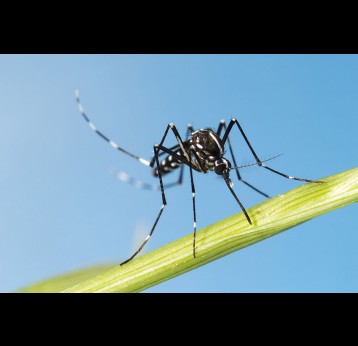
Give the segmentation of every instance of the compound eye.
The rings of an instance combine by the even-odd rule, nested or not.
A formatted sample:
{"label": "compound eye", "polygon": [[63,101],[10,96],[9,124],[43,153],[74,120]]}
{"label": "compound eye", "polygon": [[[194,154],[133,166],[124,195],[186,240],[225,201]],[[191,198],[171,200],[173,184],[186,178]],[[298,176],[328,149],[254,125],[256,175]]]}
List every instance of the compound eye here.
{"label": "compound eye", "polygon": [[214,170],[216,174],[221,175],[222,175],[227,168],[227,164],[224,160],[220,159],[215,162],[215,166]]}
{"label": "compound eye", "polygon": [[220,166],[216,166],[215,169],[215,173],[219,175],[222,175],[224,171],[225,167],[224,165],[218,165]]}
{"label": "compound eye", "polygon": [[230,170],[231,166],[230,162],[225,159],[219,159],[215,161],[215,166],[214,170],[216,174],[221,175],[228,175]]}

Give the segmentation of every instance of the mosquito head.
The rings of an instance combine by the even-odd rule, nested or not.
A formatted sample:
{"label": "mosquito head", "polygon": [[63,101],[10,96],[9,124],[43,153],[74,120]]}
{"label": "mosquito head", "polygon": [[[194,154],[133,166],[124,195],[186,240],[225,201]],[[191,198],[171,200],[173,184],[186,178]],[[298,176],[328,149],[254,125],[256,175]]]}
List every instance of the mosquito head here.
{"label": "mosquito head", "polygon": [[216,174],[221,175],[225,178],[228,178],[229,176],[229,172],[231,167],[231,163],[227,160],[224,158],[219,158],[221,159],[216,160],[214,164],[215,165],[214,170]]}

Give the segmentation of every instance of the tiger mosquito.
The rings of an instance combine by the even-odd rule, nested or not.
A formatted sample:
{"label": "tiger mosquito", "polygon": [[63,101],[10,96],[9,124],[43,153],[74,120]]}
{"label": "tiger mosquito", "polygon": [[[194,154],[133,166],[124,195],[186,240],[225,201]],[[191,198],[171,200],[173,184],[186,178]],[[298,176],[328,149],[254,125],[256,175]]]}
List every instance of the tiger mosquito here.
{"label": "tiger mosquito", "polygon": [[[135,159],[142,164],[148,167],[152,168],[152,174],[159,179],[159,186],[161,191],[162,205],[158,213],[154,223],[149,233],[141,245],[134,253],[131,257],[119,264],[121,265],[126,264],[139,254],[152,235],[167,203],[165,193],[165,188],[182,184],[183,180],[183,170],[185,165],[189,167],[192,196],[193,220],[193,243],[192,248],[194,259],[196,256],[196,232],[197,226],[196,219],[195,188],[193,176],[193,170],[200,173],[207,173],[213,171],[224,179],[226,185],[243,212],[249,224],[252,225],[253,223],[245,208],[237,196],[233,189],[233,184],[229,176],[231,170],[235,170],[238,180],[268,199],[270,196],[252,185],[242,178],[238,169],[249,165],[241,166],[237,165],[233,149],[229,137],[232,129],[236,126],[256,161],[253,165],[257,165],[283,177],[289,179],[312,183],[322,183],[322,181],[295,177],[278,171],[266,165],[265,162],[279,156],[279,154],[267,160],[261,160],[256,153],[237,119],[232,118],[227,126],[225,120],[221,120],[216,131],[210,128],[196,130],[190,125],[187,126],[187,131],[185,140],[183,141],[176,127],[173,123],[169,123],[159,144],[154,145],[154,155],[149,161],[131,153],[121,147],[101,132],[97,128],[88,117],[81,103],[80,98],[79,91],[75,90],[75,96],[79,111],[91,129],[95,133],[115,149]],[[146,184],[132,178],[123,172],[119,172],[118,177],[123,180],[131,183],[139,188],[150,189],[155,189],[153,185]],[[179,176],[176,182],[164,185],[162,177],[178,169],[179,169]],[[173,133],[177,141],[177,145],[167,148],[164,143],[170,130]],[[225,149],[225,145],[228,146],[233,166],[229,160],[224,157]],[[160,161],[161,155],[166,155],[165,158]]]}

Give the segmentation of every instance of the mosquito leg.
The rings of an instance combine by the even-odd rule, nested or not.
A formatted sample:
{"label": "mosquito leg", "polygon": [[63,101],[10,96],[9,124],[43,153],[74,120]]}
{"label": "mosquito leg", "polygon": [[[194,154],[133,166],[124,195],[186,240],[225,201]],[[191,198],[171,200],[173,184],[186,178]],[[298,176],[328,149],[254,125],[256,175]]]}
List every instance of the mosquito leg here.
{"label": "mosquito leg", "polygon": [[251,225],[252,223],[252,222],[246,210],[238,198],[234,191],[232,187],[232,183],[230,179],[230,178],[226,177],[228,178],[224,178],[225,181],[230,191],[239,205],[243,212],[247,220]]}
{"label": "mosquito leg", "polygon": [[[189,157],[187,152],[184,147],[183,142],[179,133],[176,128],[176,127],[173,123],[169,123],[166,129],[161,141],[158,145],[159,148],[162,147],[168,133],[169,129],[171,129],[179,145],[179,148],[182,150],[183,154],[184,155],[187,162],[189,161]],[[150,163],[150,166],[153,167],[155,158],[153,157]],[[179,159],[179,161],[184,161],[181,159]],[[166,148],[164,148],[167,150],[170,150]],[[177,157],[179,156],[177,155],[176,155]]]}
{"label": "mosquito leg", "polygon": [[[246,185],[260,194],[266,197],[266,198],[270,198],[270,196],[252,185],[243,179],[242,178],[238,168],[230,140],[228,136],[227,135],[227,140],[229,148],[229,149],[237,175],[238,180],[242,182]],[[217,133],[220,136],[222,129],[226,129],[224,130],[227,131],[227,127],[225,121],[226,120],[221,120],[221,121],[218,128]]]}
{"label": "mosquito leg", "polygon": [[190,166],[189,164],[190,174],[191,186],[192,194],[193,214],[193,257],[196,258],[196,226],[197,228],[196,221],[196,214],[195,195],[195,188],[192,169],[192,163],[191,154],[192,152],[195,156],[196,155],[194,151],[190,151],[189,154],[189,158]]}
{"label": "mosquito leg", "polygon": [[[114,170],[114,174],[115,173],[117,178],[123,182],[128,183],[139,189],[146,190],[154,191],[158,191],[160,189],[160,185],[157,185],[144,182],[129,175],[123,171],[119,170]],[[182,183],[182,172],[181,174],[178,181],[172,183],[164,184],[164,188],[169,188]],[[179,148],[179,144],[178,144],[168,149],[171,150],[175,150]],[[158,154],[158,158],[164,154],[166,154],[167,153],[163,151]],[[181,166],[181,172],[182,170],[183,166],[182,168]]]}
{"label": "mosquito leg", "polygon": [[256,161],[258,165],[277,174],[289,179],[314,183],[321,183],[324,181],[305,179],[307,178],[300,178],[291,176],[278,171],[271,168],[265,165],[259,158],[255,152],[244,132],[239,123],[236,119],[231,119],[231,120],[226,130],[222,139],[223,144],[225,144],[226,140],[228,140],[228,136],[234,124],[236,124],[240,132],[248,146]]}
{"label": "mosquito leg", "polygon": [[88,117],[81,103],[80,98],[79,92],[77,89],[75,92],[76,101],[80,112],[83,117],[88,124],[91,129],[100,137],[113,147],[115,149],[122,152],[131,157],[137,160],[146,166],[150,165],[149,161],[148,161],[133,154],[129,152],[122,148],[113,141],[111,140],[100,131],[95,126]]}
{"label": "mosquito leg", "polygon": [[[184,165],[182,164],[180,168],[180,171],[179,176],[177,181],[163,185],[166,187],[164,188],[172,187],[177,185],[181,185],[183,181],[183,179]],[[185,140],[188,140],[189,136],[194,130],[191,124],[190,123],[187,127],[187,130]],[[172,151],[180,147],[179,144],[175,146],[169,149],[172,150]],[[162,152],[161,154],[165,153],[166,152]]]}
{"label": "mosquito leg", "polygon": [[[167,127],[160,143],[154,146],[154,160],[158,174],[162,198],[162,206],[158,214],[154,224],[151,230],[144,241],[135,253],[128,259],[120,264],[121,265],[127,263],[133,259],[143,248],[146,244],[152,235],[159,220],[164,209],[167,204],[165,195],[163,182],[160,168],[159,159],[159,154],[161,150],[172,156],[179,161],[190,166],[191,169],[193,165],[190,160],[189,155],[186,151],[180,136],[174,124],[170,123]],[[183,152],[183,156],[178,156],[175,152],[163,146],[165,140],[169,130],[171,128],[177,140],[179,145]]]}
{"label": "mosquito leg", "polygon": [[[159,185],[152,184],[144,182],[129,175],[123,171],[119,170],[114,170],[114,174],[115,173],[117,178],[123,182],[128,183],[139,189],[145,190],[156,191],[160,189]],[[169,188],[182,183],[182,173],[181,174],[178,181],[172,183],[164,184],[164,188]],[[178,144],[168,149],[171,150],[175,150],[179,148],[179,144]],[[163,151],[158,154],[158,157],[162,156],[162,155],[167,153]],[[182,167],[181,166],[181,170],[182,172]],[[155,163],[155,158],[154,161]]]}
{"label": "mosquito leg", "polygon": [[134,254],[128,259],[120,264],[121,265],[127,263],[133,259],[143,248],[145,246],[149,239],[152,235],[159,220],[163,211],[167,204],[164,189],[161,173],[159,169],[159,165],[158,154],[159,150],[158,146],[154,146],[155,160],[158,170],[158,175],[160,183],[161,192],[162,200],[162,205],[155,221],[154,225],[153,225],[151,230],[142,244]]}

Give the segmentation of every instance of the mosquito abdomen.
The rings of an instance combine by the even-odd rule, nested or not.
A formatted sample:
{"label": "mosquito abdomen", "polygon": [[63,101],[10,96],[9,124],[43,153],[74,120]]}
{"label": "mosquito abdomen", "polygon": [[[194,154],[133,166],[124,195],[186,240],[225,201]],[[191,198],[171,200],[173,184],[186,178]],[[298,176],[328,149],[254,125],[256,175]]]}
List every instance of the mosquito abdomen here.
{"label": "mosquito abdomen", "polygon": [[[166,158],[159,162],[159,168],[161,172],[162,175],[164,175],[171,172],[176,169],[182,165],[182,162],[181,162],[171,155],[168,155]],[[155,167],[153,170],[153,174],[155,177],[158,176],[158,169]],[[176,153],[176,155],[180,156],[182,155],[182,151],[180,150],[179,149]]]}

